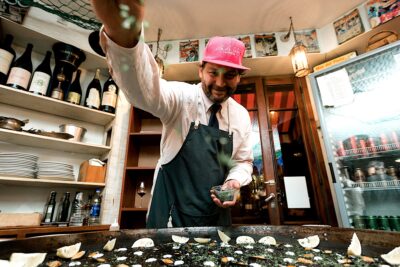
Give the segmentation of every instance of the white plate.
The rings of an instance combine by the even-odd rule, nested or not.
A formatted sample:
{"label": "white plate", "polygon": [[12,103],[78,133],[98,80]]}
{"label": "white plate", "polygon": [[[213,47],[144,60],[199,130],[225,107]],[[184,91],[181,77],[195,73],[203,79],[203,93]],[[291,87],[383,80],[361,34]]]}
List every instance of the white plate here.
{"label": "white plate", "polygon": [[37,176],[38,179],[54,180],[58,180],[71,181],[75,181],[75,178],[73,177],[65,177],[49,176]]}

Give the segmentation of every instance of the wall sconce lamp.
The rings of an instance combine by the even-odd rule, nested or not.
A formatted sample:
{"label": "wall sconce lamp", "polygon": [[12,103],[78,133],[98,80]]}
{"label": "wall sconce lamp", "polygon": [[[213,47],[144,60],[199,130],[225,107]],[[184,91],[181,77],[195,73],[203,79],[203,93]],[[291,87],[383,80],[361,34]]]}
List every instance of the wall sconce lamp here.
{"label": "wall sconce lamp", "polygon": [[308,67],[308,63],[306,55],[307,50],[306,48],[301,41],[298,41],[295,34],[292,19],[292,17],[290,17],[290,27],[288,33],[284,36],[283,36],[281,40],[283,41],[287,41],[289,39],[291,32],[293,33],[295,44],[291,50],[289,54],[291,58],[294,71],[296,77],[303,77],[309,74],[310,73],[310,69]]}

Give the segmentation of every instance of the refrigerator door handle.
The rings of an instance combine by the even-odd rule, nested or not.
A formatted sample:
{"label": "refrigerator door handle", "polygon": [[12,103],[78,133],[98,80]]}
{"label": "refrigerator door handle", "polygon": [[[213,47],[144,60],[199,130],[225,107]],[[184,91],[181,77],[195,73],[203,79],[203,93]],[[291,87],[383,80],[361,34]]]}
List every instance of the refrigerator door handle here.
{"label": "refrigerator door handle", "polygon": [[332,181],[334,183],[336,183],[336,179],[335,174],[333,169],[333,165],[330,161],[328,164],[329,164],[329,168],[331,173]]}

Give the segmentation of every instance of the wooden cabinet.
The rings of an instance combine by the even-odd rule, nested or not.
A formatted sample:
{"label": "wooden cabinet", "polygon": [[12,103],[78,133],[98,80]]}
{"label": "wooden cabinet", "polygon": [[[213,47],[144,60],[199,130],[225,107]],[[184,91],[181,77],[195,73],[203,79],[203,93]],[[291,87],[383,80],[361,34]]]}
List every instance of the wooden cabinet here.
{"label": "wooden cabinet", "polygon": [[[159,119],[148,113],[139,109],[132,107],[131,112],[130,125],[128,133],[125,166],[125,171],[122,186],[121,198],[120,217],[119,219],[121,228],[141,228],[145,227],[145,220],[150,198],[150,193],[153,183],[153,176],[160,153],[160,145],[162,125]],[[137,190],[141,182],[144,184],[146,193],[141,200],[139,195],[137,194]]]}

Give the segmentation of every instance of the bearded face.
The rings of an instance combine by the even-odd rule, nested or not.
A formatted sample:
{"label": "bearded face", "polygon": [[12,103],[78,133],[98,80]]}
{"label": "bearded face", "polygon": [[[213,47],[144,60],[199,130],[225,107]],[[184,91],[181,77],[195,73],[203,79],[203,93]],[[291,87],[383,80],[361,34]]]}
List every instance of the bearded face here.
{"label": "bearded face", "polygon": [[239,70],[211,63],[206,63],[203,67],[199,68],[199,77],[201,78],[202,86],[203,90],[209,99],[215,103],[221,103],[228,99],[235,91],[240,80]]}

